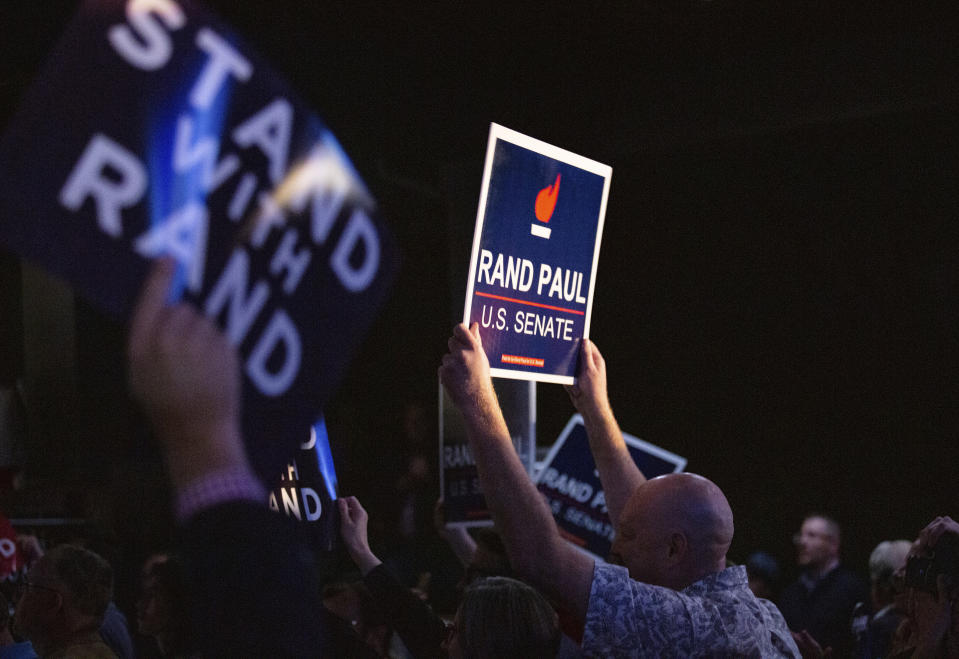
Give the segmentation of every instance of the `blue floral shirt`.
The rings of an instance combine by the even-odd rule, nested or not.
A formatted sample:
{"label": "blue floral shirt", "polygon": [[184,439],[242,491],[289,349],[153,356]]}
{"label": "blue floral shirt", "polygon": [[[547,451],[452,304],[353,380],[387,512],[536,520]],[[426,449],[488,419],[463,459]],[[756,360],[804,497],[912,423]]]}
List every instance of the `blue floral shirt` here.
{"label": "blue floral shirt", "polygon": [[680,591],[651,585],[629,579],[627,568],[597,563],[594,569],[582,646],[585,654],[592,657],[800,657],[800,653],[780,612],[773,603],[755,597],[749,589],[745,566],[732,567],[707,577]]}

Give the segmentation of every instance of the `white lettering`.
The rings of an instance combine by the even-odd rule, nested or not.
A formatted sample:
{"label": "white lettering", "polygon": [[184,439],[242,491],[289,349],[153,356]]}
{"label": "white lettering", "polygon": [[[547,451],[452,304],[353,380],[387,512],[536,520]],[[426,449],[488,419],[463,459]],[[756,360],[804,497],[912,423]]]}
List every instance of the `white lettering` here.
{"label": "white lettering", "polygon": [[281,488],[280,491],[284,509],[284,513],[288,516],[292,513],[296,519],[302,521],[301,513],[299,503],[295,495],[295,488]]}
{"label": "white lettering", "polygon": [[152,227],[137,239],[134,245],[136,251],[147,258],[154,258],[165,253],[172,256],[187,270],[188,284],[191,291],[198,292],[201,288],[203,283],[208,229],[208,217],[206,207],[197,203],[190,203],[160,223]]}
{"label": "white lettering", "polygon": [[181,175],[196,165],[200,165],[200,183],[203,191],[208,192],[215,189],[239,168],[240,164],[239,158],[233,154],[227,155],[218,165],[216,162],[220,146],[218,141],[215,137],[209,136],[203,137],[191,146],[193,131],[193,121],[187,116],[181,116],[178,121],[174,144],[173,165],[174,172]]}
{"label": "white lettering", "polygon": [[542,289],[544,284],[548,284],[551,278],[552,268],[546,264],[541,264],[537,288],[537,295],[542,295]]}
{"label": "white lettering", "polygon": [[207,317],[216,317],[221,313],[225,305],[229,302],[226,329],[227,336],[233,345],[239,345],[245,337],[253,321],[262,308],[269,295],[269,286],[261,281],[256,284],[248,297],[244,297],[247,286],[249,263],[249,257],[243,249],[236,249],[216,284],[206,300],[204,310]]}
{"label": "white lettering", "polygon": [[572,320],[529,312],[517,311],[514,320],[514,331],[525,334],[572,341],[573,339],[572,332],[573,324]]}
{"label": "white lettering", "polygon": [[[319,519],[322,513],[322,506],[320,498],[312,488],[305,487],[301,489],[301,494],[303,501],[303,508],[306,513],[306,517],[307,521],[311,522]],[[310,500],[315,504],[314,510],[310,511]]]}
{"label": "white lettering", "polygon": [[540,482],[546,484],[546,486],[572,498],[581,503],[584,503],[589,500],[593,493],[593,488],[590,484],[571,478],[566,474],[561,474],[554,468],[548,468]]}
{"label": "white lettering", "polygon": [[470,466],[475,464],[468,444],[456,444],[452,445],[444,446],[444,467],[451,468],[466,466]]}
{"label": "white lettering", "polygon": [[[361,292],[369,286],[378,270],[380,254],[379,238],[369,217],[360,209],[355,209],[331,257],[331,267],[345,288],[352,292]],[[354,268],[351,263],[351,258],[360,242],[364,244],[363,261],[359,267]]]}
{"label": "white lettering", "polygon": [[480,251],[480,264],[478,270],[478,276],[477,281],[482,283],[485,275],[486,281],[489,284],[489,270],[492,263],[492,253],[489,251],[484,249]]}
{"label": "white lettering", "polygon": [[285,170],[292,123],[292,108],[284,98],[278,98],[234,129],[232,137],[240,146],[247,147],[255,144],[268,159],[268,170],[273,185],[279,184]]}
{"label": "white lettering", "polygon": [[560,268],[556,268],[554,274],[552,282],[549,289],[548,296],[553,297],[555,292],[555,297],[562,299],[562,277],[564,270]]}
{"label": "white lettering", "polygon": [[304,443],[300,445],[300,450],[309,450],[313,449],[316,444],[317,438],[316,428],[311,426],[310,431],[310,436],[308,440]]}
{"label": "white lettering", "polygon": [[[257,387],[263,394],[275,397],[285,392],[292,384],[299,370],[302,349],[298,333],[292,322],[283,310],[277,310],[249,356],[246,366],[246,372]],[[283,344],[284,352],[283,362],[277,371],[271,373],[267,368],[267,363],[281,343]]]}
{"label": "white lettering", "polygon": [[59,200],[62,205],[72,211],[78,211],[87,197],[92,197],[95,201],[98,224],[103,233],[115,238],[120,237],[122,232],[121,209],[135,206],[140,200],[147,188],[147,174],[143,165],[134,154],[104,135],[98,133],[92,137],[79,161],[72,171],[60,193]]}
{"label": "white lettering", "polygon": [[254,222],[255,224],[251,235],[250,242],[253,247],[258,248],[262,247],[273,225],[282,225],[286,220],[283,210],[276,202],[270,194],[264,192],[259,195],[258,200],[259,206],[257,215]]}
{"label": "white lettering", "polygon": [[193,107],[204,110],[209,109],[225,82],[231,74],[241,81],[246,81],[251,75],[253,70],[251,64],[225,40],[214,32],[206,28],[201,28],[197,34],[196,45],[208,54],[209,58],[190,93],[190,102]]}
{"label": "white lettering", "polygon": [[107,32],[108,39],[118,53],[130,64],[145,71],[154,71],[163,67],[169,60],[172,54],[172,41],[162,25],[151,16],[151,12],[155,13],[170,31],[179,29],[185,25],[186,18],[180,7],[170,0],[130,0],[126,6],[127,20],[136,32],[126,25],[114,25]]}
{"label": "white lettering", "polygon": [[307,247],[295,253],[294,250],[298,236],[298,231],[289,228],[285,233],[279,246],[274,254],[270,264],[270,273],[275,276],[280,275],[285,270],[287,275],[283,284],[284,293],[290,295],[295,289],[306,270],[311,260],[311,252]]}
{"label": "white lettering", "polygon": [[243,214],[248,206],[257,185],[257,177],[250,173],[246,173],[241,179],[239,184],[230,202],[227,213],[230,220],[236,222]]}

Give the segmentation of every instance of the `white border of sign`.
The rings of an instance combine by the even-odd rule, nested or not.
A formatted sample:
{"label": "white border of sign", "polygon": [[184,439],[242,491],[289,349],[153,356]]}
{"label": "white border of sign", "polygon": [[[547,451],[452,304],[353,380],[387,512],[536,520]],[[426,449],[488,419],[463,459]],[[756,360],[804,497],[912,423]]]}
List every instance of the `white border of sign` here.
{"label": "white border of sign", "polygon": [[[638,438],[627,433],[623,432],[624,441],[629,446],[640,449],[654,456],[676,465],[673,473],[683,472],[687,464],[687,459]],[[538,466],[535,474],[534,483],[538,484],[542,473],[552,462],[555,456],[564,444],[575,425],[586,425],[581,415],[577,413],[572,416],[543,460]]]}
{"label": "white border of sign", "polygon": [[[622,433],[624,440],[627,445],[644,451],[656,457],[676,465],[672,473],[681,473],[687,465],[687,459],[624,432]],[[586,426],[581,415],[577,413],[572,416],[547,454],[542,462],[537,464],[533,477],[534,484],[538,485],[542,476],[564,444],[576,425]],[[591,557],[605,562],[605,557],[600,557],[585,549],[567,540],[572,547]]]}
{"label": "white border of sign", "polygon": [[[612,172],[611,167],[520,133],[495,123],[491,123],[475,227],[464,310],[464,324],[469,323],[480,244],[485,216],[495,148],[497,139],[508,142],[603,177],[604,181],[593,254],[585,317],[583,338],[589,338],[592,306],[598,261]],[[491,375],[495,377],[565,384],[574,384],[574,377],[542,373],[543,374],[490,367]]]}

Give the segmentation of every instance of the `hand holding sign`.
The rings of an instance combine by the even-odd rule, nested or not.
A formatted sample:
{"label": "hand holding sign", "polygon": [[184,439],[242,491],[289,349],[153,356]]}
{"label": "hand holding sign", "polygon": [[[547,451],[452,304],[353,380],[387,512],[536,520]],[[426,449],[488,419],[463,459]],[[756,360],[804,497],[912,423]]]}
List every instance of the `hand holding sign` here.
{"label": "hand holding sign", "polygon": [[251,51],[236,33],[196,2],[84,1],[0,139],[0,241],[8,249],[62,277],[103,310],[119,318],[128,318],[151,259],[168,254],[181,264],[174,291],[219,325],[238,351],[244,404],[240,422],[251,460],[261,478],[272,480],[295,451],[304,430],[315,422],[386,293],[395,268],[395,244],[378,217],[377,205],[331,132],[268,64]]}
{"label": "hand holding sign", "polygon": [[163,447],[173,484],[179,488],[210,470],[246,466],[247,462],[239,432],[240,384],[238,360],[235,350],[214,324],[185,302],[168,307],[165,302],[174,274],[173,262],[163,259],[155,264],[144,285],[132,318],[128,342],[129,374],[131,390],[144,407]]}
{"label": "hand holding sign", "polygon": [[605,360],[596,346],[588,339],[582,339],[580,355],[580,363],[576,383],[564,386],[575,408],[586,418],[597,416],[610,407],[608,398]]}
{"label": "hand holding sign", "polygon": [[453,336],[448,340],[449,353],[443,356],[439,372],[440,379],[459,410],[467,417],[480,410],[489,409],[490,404],[496,404],[496,397],[490,377],[490,366],[480,338],[478,323],[474,322],[469,329],[462,323],[455,326]]}
{"label": "hand holding sign", "polygon": [[368,514],[355,496],[339,498],[337,502],[340,514],[340,531],[343,542],[351,558],[364,576],[382,562],[373,554],[369,546],[368,535]]}

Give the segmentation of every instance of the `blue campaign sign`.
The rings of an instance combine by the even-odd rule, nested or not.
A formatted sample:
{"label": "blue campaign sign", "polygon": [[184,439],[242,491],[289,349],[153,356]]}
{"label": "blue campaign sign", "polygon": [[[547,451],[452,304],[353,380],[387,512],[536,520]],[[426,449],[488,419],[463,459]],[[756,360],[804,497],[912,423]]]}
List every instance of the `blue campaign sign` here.
{"label": "blue campaign sign", "polygon": [[[589,446],[588,438],[581,414],[576,414],[571,418],[548,454],[536,476],[537,487],[547,500],[562,535],[576,546],[603,560],[609,553],[614,533],[609,517],[601,484]],[[683,471],[686,465],[686,459],[628,434],[622,433],[633,460],[647,478]]]}
{"label": "blue campaign sign", "polygon": [[[444,387],[439,386],[440,429],[439,438],[440,492],[444,502],[445,518],[448,526],[487,526],[492,524],[492,515],[487,506],[467,436],[464,421],[459,411],[449,399]],[[536,404],[535,383],[510,380],[494,380],[494,388],[516,451],[528,472],[532,471],[535,454],[535,414]]]}
{"label": "blue campaign sign", "polygon": [[588,338],[596,271],[612,168],[492,123],[474,237],[464,315],[465,324],[478,323],[493,376],[508,378],[572,384],[575,376],[581,338]]}
{"label": "blue campaign sign", "polygon": [[294,438],[317,418],[384,297],[395,270],[395,244],[378,217],[377,206],[333,136],[278,75],[228,27],[194,1],[87,1],[82,5],[23,100],[0,145],[0,240],[11,250],[66,279],[102,309],[126,319],[152,258],[169,254],[180,264],[172,297],[186,299],[219,323],[241,354],[244,378],[244,433],[256,470],[267,481],[281,469],[298,443]]}
{"label": "blue campaign sign", "polygon": [[283,514],[304,528],[304,536],[311,541],[315,549],[332,552],[338,532],[334,502],[337,498],[337,480],[325,422],[322,418],[310,428],[303,441],[292,455],[279,477],[272,480],[267,502],[270,509]]}

